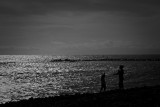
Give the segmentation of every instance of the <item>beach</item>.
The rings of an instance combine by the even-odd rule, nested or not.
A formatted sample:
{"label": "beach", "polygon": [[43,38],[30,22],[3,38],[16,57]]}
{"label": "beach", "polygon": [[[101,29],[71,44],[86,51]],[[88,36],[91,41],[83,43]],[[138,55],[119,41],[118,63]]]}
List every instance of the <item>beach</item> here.
{"label": "beach", "polygon": [[160,98],[159,100],[160,94],[160,86],[143,86],[145,87],[134,88],[123,90],[117,90],[119,89],[104,92],[102,93],[85,93],[83,94],[77,93],[73,95],[67,95],[67,94],[54,97],[42,98],[32,99],[32,98],[28,100],[24,100],[16,102],[10,102],[5,104],[1,104],[0,106],[3,107],[81,107],[85,106],[92,107],[159,107],[160,105]]}

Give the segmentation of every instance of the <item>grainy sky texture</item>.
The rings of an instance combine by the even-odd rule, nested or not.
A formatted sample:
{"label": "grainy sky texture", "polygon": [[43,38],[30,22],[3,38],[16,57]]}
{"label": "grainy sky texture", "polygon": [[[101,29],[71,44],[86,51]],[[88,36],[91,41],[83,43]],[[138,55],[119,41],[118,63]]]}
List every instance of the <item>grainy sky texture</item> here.
{"label": "grainy sky texture", "polygon": [[0,0],[0,54],[39,54],[62,55],[81,55],[104,54],[160,54],[160,3],[156,0]]}

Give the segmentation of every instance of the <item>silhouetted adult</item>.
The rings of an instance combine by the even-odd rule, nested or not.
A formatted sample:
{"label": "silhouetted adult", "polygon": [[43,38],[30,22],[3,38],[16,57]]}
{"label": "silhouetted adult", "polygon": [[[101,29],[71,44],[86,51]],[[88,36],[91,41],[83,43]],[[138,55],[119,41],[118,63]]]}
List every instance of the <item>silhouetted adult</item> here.
{"label": "silhouetted adult", "polygon": [[104,72],[101,76],[101,87],[100,92],[104,92],[106,89],[106,83],[105,78],[105,74]]}
{"label": "silhouetted adult", "polygon": [[119,75],[119,89],[122,90],[124,89],[123,81],[124,79],[123,75],[124,73],[124,69],[123,71],[124,66],[122,65],[120,65],[119,68],[118,72],[114,75]]}

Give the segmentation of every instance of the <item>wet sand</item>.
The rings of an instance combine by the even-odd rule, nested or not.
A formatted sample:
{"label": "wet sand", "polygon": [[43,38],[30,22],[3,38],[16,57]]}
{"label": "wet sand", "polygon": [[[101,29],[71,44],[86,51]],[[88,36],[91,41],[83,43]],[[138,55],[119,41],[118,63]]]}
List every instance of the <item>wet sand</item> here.
{"label": "wet sand", "polygon": [[44,98],[40,98],[34,99],[24,100],[16,102],[10,102],[5,104],[1,104],[0,107],[82,107],[86,106],[91,107],[160,107],[160,86],[145,86],[147,87],[135,88],[123,90],[114,90],[108,91],[101,93],[90,93],[80,94],[78,93],[74,95],[63,95],[54,97]]}

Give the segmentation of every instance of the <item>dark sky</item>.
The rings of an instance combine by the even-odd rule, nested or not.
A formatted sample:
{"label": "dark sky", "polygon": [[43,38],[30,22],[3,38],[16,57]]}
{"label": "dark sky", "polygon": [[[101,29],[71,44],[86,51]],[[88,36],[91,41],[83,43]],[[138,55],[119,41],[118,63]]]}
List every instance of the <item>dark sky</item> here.
{"label": "dark sky", "polygon": [[0,54],[39,54],[62,55],[73,55],[77,54],[81,55],[100,54],[160,54],[160,3],[156,0],[0,0]]}

